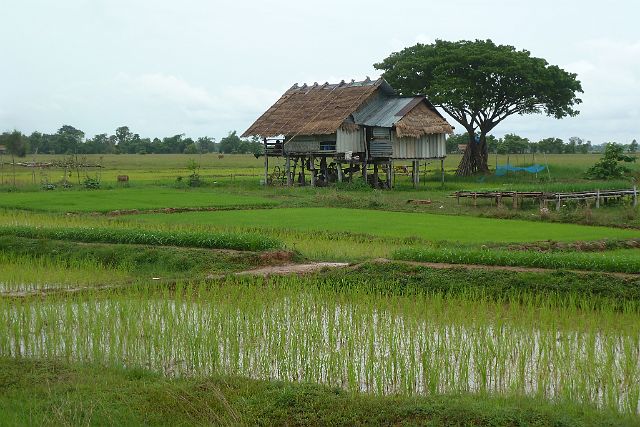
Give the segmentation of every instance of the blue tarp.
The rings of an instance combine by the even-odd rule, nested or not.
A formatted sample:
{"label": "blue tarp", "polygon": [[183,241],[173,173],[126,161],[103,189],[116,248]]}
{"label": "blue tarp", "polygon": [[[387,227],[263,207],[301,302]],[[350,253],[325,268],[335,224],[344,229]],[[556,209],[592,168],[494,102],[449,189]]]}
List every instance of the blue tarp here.
{"label": "blue tarp", "polygon": [[507,174],[507,172],[515,172],[522,171],[527,172],[533,174],[541,172],[545,170],[546,166],[538,164],[533,165],[525,167],[518,167],[508,164],[504,165],[498,165],[496,169],[496,176],[503,176]]}

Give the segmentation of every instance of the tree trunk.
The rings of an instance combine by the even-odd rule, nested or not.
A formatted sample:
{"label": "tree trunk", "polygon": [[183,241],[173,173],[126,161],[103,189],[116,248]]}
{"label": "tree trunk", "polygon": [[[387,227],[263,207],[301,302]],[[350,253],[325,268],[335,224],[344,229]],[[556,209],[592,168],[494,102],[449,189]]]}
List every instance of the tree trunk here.
{"label": "tree trunk", "polygon": [[478,173],[488,173],[488,148],[485,134],[481,134],[478,141],[476,141],[473,132],[469,132],[469,141],[463,155],[457,170],[456,175],[461,176],[469,176]]}

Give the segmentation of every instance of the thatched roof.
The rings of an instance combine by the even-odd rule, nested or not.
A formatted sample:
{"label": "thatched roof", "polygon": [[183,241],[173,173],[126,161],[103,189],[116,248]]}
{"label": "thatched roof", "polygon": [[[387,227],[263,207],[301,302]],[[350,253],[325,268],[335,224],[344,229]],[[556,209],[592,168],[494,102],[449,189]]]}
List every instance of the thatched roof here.
{"label": "thatched roof", "polygon": [[383,78],[375,81],[366,80],[362,82],[357,82],[333,84],[293,86],[247,130],[243,133],[243,137],[258,135],[264,137],[272,137],[282,135],[301,135],[330,134],[336,132],[346,119],[364,102],[382,86],[387,91],[393,91]]}
{"label": "thatched roof", "polygon": [[[420,136],[426,133],[452,133],[452,128],[424,97],[406,98],[395,96],[395,92],[383,78],[374,81],[368,80],[357,82],[333,84],[293,86],[250,127],[242,136],[244,137],[257,135],[263,137],[330,134],[336,132],[339,128],[350,129],[359,125],[391,127],[402,122],[402,136]],[[385,123],[376,123],[381,119]]]}
{"label": "thatched roof", "polygon": [[453,128],[435,109],[425,98],[421,97],[421,101],[414,106],[395,123],[395,127],[398,137],[414,137],[418,138],[426,134],[437,134],[444,133],[449,134],[453,133]]}

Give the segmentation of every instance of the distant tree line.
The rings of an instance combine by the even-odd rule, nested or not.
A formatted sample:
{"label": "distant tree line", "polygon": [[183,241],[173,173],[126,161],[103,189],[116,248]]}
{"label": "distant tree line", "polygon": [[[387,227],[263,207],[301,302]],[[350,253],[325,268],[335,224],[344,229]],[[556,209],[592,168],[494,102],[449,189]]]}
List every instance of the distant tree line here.
{"label": "distant tree line", "polygon": [[[486,135],[486,141],[489,153],[506,154],[542,153],[553,154],[575,154],[598,153],[604,152],[607,144],[593,145],[590,141],[586,141],[578,137],[571,137],[566,142],[559,138],[547,138],[537,141],[532,141],[514,134],[507,134],[502,138],[497,138],[492,135]],[[459,151],[459,146],[466,146],[469,140],[468,133],[451,135],[447,140],[447,153],[454,153]],[[635,139],[629,144],[619,144],[625,152],[632,153],[636,153],[640,147],[638,143]]]}
{"label": "distant tree line", "polygon": [[133,132],[126,126],[122,126],[116,129],[114,134],[110,135],[106,133],[98,134],[91,138],[86,138],[85,133],[81,130],[69,125],[63,125],[56,133],[50,134],[36,132],[26,135],[18,131],[0,133],[0,146],[4,146],[6,150],[20,157],[30,154],[145,154],[193,154],[217,152],[223,153],[252,154],[258,155],[262,153],[262,145],[259,139],[255,138],[250,140],[239,138],[234,130],[218,142],[213,138],[205,136],[193,139],[182,134],[161,138],[144,138]]}

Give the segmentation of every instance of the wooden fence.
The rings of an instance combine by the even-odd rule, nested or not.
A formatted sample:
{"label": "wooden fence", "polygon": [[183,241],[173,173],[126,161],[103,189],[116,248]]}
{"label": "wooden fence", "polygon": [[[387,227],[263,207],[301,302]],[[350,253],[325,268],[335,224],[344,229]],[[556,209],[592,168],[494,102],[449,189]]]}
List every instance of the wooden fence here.
{"label": "wooden fence", "polygon": [[560,210],[563,202],[571,200],[576,201],[595,201],[595,208],[599,208],[601,204],[609,200],[615,200],[627,197],[631,199],[634,207],[638,206],[638,191],[636,186],[630,189],[614,190],[601,190],[570,192],[528,192],[506,191],[482,191],[478,192],[470,191],[459,191],[454,193],[449,197],[455,197],[459,205],[461,198],[472,198],[475,207],[478,199],[494,199],[497,206],[503,203],[502,198],[511,198],[513,207],[517,208],[521,201],[527,199],[533,199],[538,201],[541,208],[547,207],[548,203],[555,203],[556,210]]}

